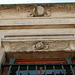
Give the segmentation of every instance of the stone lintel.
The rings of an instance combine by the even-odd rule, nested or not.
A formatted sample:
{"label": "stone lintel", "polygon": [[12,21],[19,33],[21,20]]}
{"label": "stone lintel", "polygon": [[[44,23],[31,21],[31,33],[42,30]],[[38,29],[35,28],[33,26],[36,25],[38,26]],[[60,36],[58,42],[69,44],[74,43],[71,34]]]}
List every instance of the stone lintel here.
{"label": "stone lintel", "polygon": [[12,37],[14,38],[10,37],[9,38],[7,37],[1,40],[2,44],[2,49],[3,47],[5,51],[8,52],[25,52],[23,51],[28,52],[37,52],[35,51],[39,52],[41,51],[41,52],[45,51],[49,52],[47,51],[75,51],[75,45],[74,47],[75,43],[75,37],[73,36],[61,36],[55,37],[57,36],[53,37],[46,36],[44,37]]}

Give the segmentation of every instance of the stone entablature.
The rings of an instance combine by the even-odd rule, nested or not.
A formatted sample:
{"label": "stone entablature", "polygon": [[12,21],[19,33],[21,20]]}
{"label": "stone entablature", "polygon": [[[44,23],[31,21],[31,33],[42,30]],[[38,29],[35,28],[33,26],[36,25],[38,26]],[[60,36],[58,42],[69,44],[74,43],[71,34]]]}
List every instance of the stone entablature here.
{"label": "stone entablature", "polygon": [[[4,62],[5,58],[15,58],[22,59],[45,58],[59,58],[72,57],[70,58],[75,57],[75,3],[52,3],[48,4],[28,4],[6,5],[0,5],[0,65]],[[42,10],[41,12],[39,11]]]}

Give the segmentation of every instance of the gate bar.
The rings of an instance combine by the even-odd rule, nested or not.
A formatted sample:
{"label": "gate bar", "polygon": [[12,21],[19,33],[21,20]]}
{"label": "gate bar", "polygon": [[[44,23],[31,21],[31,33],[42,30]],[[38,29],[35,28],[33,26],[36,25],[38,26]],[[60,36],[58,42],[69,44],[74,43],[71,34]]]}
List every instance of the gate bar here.
{"label": "gate bar", "polygon": [[37,70],[37,61],[36,64],[36,75],[38,75]]}
{"label": "gate bar", "polygon": [[[71,64],[72,64],[71,58],[65,58],[68,64]],[[73,65],[70,65],[70,68],[73,75],[75,75],[74,70],[72,66]]]}
{"label": "gate bar", "polygon": [[46,62],[43,64],[45,64],[44,67],[45,71],[45,75],[47,75],[46,70]]}
{"label": "gate bar", "polygon": [[[18,70],[17,75],[19,75],[20,67],[21,66],[18,66]],[[20,64],[20,63],[19,62],[19,64]]]}
{"label": "gate bar", "polygon": [[53,71],[54,75],[56,75],[55,66],[53,64]]}
{"label": "gate bar", "polygon": [[29,63],[27,63],[27,74],[25,75],[28,75],[29,65]]}
{"label": "gate bar", "polygon": [[7,72],[7,75],[10,75],[11,71],[12,65],[13,64],[15,63],[15,59],[14,58],[10,58],[10,60],[9,65],[10,65]]}

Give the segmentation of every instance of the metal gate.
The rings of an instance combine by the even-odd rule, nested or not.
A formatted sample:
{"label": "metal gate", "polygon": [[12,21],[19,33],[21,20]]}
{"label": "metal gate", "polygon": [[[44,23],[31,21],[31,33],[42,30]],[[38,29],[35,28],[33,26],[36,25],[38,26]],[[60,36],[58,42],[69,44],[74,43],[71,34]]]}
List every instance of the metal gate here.
{"label": "metal gate", "polygon": [[8,60],[7,61],[3,66],[2,64],[2,75],[75,75],[75,59],[68,58],[62,59],[36,59],[26,60],[22,59],[24,60],[20,60],[12,58]]}

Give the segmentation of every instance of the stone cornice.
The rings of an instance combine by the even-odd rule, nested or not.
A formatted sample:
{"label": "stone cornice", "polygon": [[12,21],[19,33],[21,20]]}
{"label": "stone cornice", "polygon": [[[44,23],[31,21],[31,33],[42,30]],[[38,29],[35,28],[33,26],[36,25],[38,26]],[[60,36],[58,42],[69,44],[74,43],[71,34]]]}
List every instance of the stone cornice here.
{"label": "stone cornice", "polygon": [[52,25],[50,24],[55,25],[62,24],[60,25],[65,24],[75,24],[75,19],[73,18],[69,18],[71,19],[24,19],[16,20],[18,19],[14,20],[0,20],[0,26],[12,26],[12,25],[14,26],[19,25],[17,26],[22,25]]}
{"label": "stone cornice", "polygon": [[55,40],[53,41],[60,40],[58,41],[63,40],[69,40],[67,41],[71,40],[71,41],[75,40],[75,37],[73,36],[58,36],[52,37],[54,36],[50,37],[52,36],[47,36],[41,37],[43,36],[39,37],[34,37],[36,36],[30,37],[15,37],[17,36],[13,37],[5,38],[1,39],[2,42],[16,42],[29,41],[42,41],[40,40],[45,41],[53,40],[51,41]]}
{"label": "stone cornice", "polygon": [[0,30],[7,30],[14,29],[12,30],[17,29],[45,29],[58,28],[75,28],[75,19],[73,18],[69,18],[71,19],[22,19],[8,20],[0,20]]}

